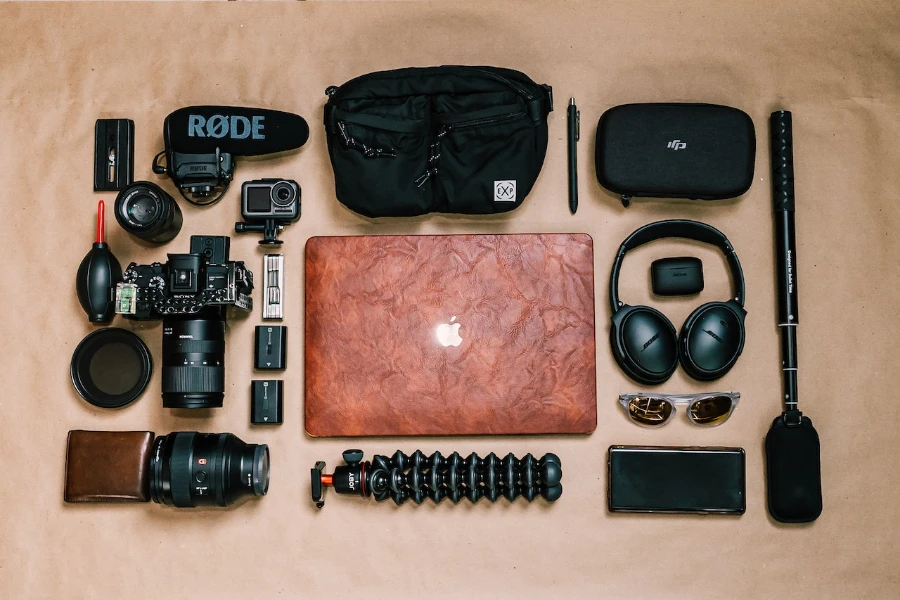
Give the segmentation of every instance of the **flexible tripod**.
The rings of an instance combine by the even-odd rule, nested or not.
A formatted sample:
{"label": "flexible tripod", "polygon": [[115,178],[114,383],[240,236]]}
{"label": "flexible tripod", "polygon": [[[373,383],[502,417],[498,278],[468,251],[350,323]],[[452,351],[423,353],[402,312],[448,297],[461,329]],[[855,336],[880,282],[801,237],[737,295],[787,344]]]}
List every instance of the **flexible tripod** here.
{"label": "flexible tripod", "polygon": [[561,479],[562,475],[560,459],[554,454],[547,454],[536,460],[530,453],[519,459],[510,453],[500,460],[493,452],[482,458],[474,453],[463,459],[456,451],[444,458],[438,451],[428,456],[417,450],[410,456],[398,450],[393,456],[375,455],[371,463],[363,460],[363,452],[359,450],[348,450],[343,453],[344,465],[336,467],[333,474],[324,474],[325,462],[319,461],[311,470],[312,498],[318,508],[324,506],[323,494],[325,486],[332,486],[337,494],[355,494],[364,497],[374,496],[379,503],[391,497],[398,506],[410,499],[418,505],[428,499],[438,503],[446,497],[456,504],[464,497],[473,503],[484,497],[495,503],[501,496],[512,502],[522,495],[530,502],[539,495],[551,502],[557,500],[562,494]]}

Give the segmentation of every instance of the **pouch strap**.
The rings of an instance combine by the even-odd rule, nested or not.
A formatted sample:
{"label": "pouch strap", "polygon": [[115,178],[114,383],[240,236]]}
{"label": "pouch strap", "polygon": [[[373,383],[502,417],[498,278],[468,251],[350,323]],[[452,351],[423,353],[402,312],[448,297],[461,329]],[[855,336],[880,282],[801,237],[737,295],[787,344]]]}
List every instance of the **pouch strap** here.
{"label": "pouch strap", "polygon": [[802,413],[798,410],[783,411],[782,417],[784,424],[788,427],[799,427],[802,422]]}
{"label": "pouch strap", "polygon": [[539,123],[546,118],[549,113],[553,111],[553,104],[552,87],[546,84],[541,85],[543,93],[531,100],[526,102],[526,106],[529,116],[535,124]]}

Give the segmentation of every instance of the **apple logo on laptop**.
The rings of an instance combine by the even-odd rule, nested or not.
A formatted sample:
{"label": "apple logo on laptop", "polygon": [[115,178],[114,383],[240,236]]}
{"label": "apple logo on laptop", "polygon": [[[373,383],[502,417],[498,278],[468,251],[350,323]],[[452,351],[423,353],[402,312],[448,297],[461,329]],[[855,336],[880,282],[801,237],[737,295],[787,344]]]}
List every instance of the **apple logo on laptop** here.
{"label": "apple logo on laptop", "polygon": [[438,342],[444,347],[452,346],[457,347],[462,343],[463,339],[459,334],[460,323],[454,323],[457,317],[453,316],[450,323],[442,323],[437,326],[436,331]]}

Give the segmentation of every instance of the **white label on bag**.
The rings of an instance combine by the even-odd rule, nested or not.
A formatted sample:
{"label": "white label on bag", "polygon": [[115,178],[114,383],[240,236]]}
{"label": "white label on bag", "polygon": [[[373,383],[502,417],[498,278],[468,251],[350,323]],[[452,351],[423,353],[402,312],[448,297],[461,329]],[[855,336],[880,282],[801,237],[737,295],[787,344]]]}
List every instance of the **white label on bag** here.
{"label": "white label on bag", "polygon": [[494,202],[516,202],[516,180],[499,180],[494,182]]}

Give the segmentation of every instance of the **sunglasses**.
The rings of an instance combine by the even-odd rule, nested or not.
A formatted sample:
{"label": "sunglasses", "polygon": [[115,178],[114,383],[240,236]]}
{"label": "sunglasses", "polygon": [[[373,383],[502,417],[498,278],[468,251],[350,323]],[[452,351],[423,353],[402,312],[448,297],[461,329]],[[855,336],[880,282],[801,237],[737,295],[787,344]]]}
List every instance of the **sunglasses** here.
{"label": "sunglasses", "polygon": [[674,395],[662,394],[620,394],[619,401],[631,420],[638,425],[646,427],[659,427],[669,422],[676,409],[675,404],[688,404],[687,416],[694,425],[711,427],[722,424],[730,417],[739,402],[740,394],[736,392],[717,392],[710,393]]}

